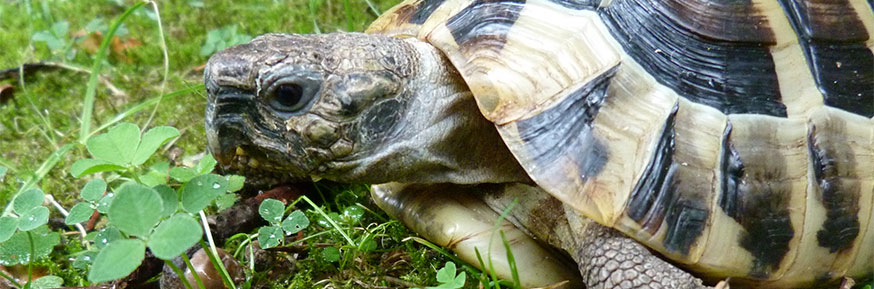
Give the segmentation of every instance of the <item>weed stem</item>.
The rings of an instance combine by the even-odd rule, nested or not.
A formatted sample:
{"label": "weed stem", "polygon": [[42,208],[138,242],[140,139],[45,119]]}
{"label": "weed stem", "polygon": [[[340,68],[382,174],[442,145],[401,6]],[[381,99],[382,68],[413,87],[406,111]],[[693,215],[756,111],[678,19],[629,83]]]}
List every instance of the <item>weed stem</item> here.
{"label": "weed stem", "polygon": [[[164,260],[165,264],[169,266],[174,272],[181,281],[186,289],[192,289],[191,285],[190,284],[187,279],[184,275],[184,272],[170,260]],[[181,255],[185,255],[184,251]]]}
{"label": "weed stem", "polygon": [[194,278],[196,283],[200,289],[205,289],[205,286],[200,277],[197,271],[194,267],[186,253],[182,252],[181,256],[186,265],[192,273],[193,278]]}

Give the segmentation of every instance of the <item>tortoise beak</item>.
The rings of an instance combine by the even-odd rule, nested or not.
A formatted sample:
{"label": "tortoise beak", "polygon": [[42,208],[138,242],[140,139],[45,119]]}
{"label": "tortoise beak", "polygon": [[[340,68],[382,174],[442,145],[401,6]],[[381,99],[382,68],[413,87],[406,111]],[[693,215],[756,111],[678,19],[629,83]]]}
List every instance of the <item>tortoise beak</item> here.
{"label": "tortoise beak", "polygon": [[244,136],[244,121],[242,116],[246,111],[247,103],[252,101],[253,95],[252,90],[237,89],[219,84],[219,76],[215,75],[216,67],[208,64],[204,75],[208,99],[206,111],[205,127],[209,150],[218,162],[224,166],[230,165],[238,148],[241,144],[242,137],[225,137],[229,135]]}

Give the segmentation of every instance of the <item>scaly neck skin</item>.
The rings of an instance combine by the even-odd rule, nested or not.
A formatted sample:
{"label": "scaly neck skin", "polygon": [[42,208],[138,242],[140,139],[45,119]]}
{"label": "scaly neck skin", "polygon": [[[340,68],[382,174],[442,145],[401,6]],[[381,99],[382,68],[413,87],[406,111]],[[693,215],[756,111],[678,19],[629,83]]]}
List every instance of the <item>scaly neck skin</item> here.
{"label": "scaly neck skin", "polygon": [[404,90],[410,93],[406,109],[395,126],[391,135],[381,140],[369,151],[350,161],[333,162],[334,169],[325,177],[339,181],[374,183],[396,182],[417,183],[454,183],[461,184],[517,182],[531,182],[503,143],[493,124],[481,115],[472,96],[463,80],[444,56],[431,45],[414,39],[406,39],[416,49],[408,52],[418,54],[410,58],[417,67],[408,81]]}

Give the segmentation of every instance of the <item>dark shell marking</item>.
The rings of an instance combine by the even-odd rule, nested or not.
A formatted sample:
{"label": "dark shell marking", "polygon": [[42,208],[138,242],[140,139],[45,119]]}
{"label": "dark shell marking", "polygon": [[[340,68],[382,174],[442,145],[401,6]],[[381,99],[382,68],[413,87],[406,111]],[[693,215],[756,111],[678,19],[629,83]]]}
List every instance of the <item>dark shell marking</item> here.
{"label": "dark shell marking", "polygon": [[514,23],[519,18],[519,13],[524,6],[526,0],[512,0],[508,1],[494,0],[477,0],[449,19],[446,25],[449,29],[456,43],[458,43],[460,49],[464,54],[471,47],[488,47],[500,51],[506,41],[506,37]]}
{"label": "dark shell marking", "polygon": [[779,0],[787,13],[802,45],[811,71],[824,97],[825,104],[868,117],[874,116],[874,66],[874,56],[865,44],[869,37],[863,24],[847,0]]}
{"label": "dark shell marking", "polygon": [[[822,227],[816,234],[818,243],[822,247],[828,248],[830,253],[835,253],[850,249],[860,232],[860,223],[858,218],[860,189],[859,185],[860,177],[854,174],[856,164],[851,149],[847,146],[846,138],[829,130],[818,133],[816,126],[812,125],[809,131],[808,143],[816,182],[819,188],[818,197],[827,211],[826,220]],[[831,125],[840,124],[832,120]]]}
{"label": "dark shell marking", "polygon": [[676,164],[673,159],[675,147],[675,135],[674,122],[678,107],[676,104],[665,122],[662,132],[650,161],[632,192],[627,205],[626,213],[633,220],[639,223],[643,229],[654,235],[663,222],[667,210],[674,201],[673,194],[673,177],[676,171]]}
{"label": "dark shell marking", "polygon": [[727,215],[737,221],[746,230],[740,234],[739,244],[754,256],[753,268],[749,271],[751,276],[763,279],[777,269],[789,251],[789,243],[795,235],[789,212],[789,203],[792,191],[783,180],[786,176],[782,174],[781,166],[786,164],[779,148],[765,143],[771,139],[765,136],[773,133],[773,127],[763,126],[761,127],[744,127],[756,131],[761,131],[760,138],[745,137],[737,140],[732,140],[732,128],[727,129],[723,145],[722,186],[724,190],[719,197],[719,206]]}
{"label": "dark shell marking", "polygon": [[[729,31],[728,39],[739,39],[745,42],[709,38],[716,31],[707,31],[702,35],[691,25],[704,11],[690,11],[682,8],[682,4],[671,1],[641,0],[616,0],[609,6],[600,10],[601,15],[611,32],[627,53],[631,56],[661,83],[673,89],[682,96],[692,101],[714,107],[726,114],[739,113],[765,114],[775,116],[786,116],[786,107],[782,103],[774,62],[767,46],[774,39],[767,29],[767,23],[754,13],[750,1],[736,1],[729,10],[739,10],[745,13],[717,15],[710,26],[714,29],[720,28]],[[749,35],[744,39],[737,35]]]}
{"label": "dark shell marking", "polygon": [[[540,163],[536,165],[544,170],[559,170],[563,169],[562,163],[568,161],[575,165],[582,179],[597,175],[608,158],[608,150],[593,134],[591,125],[605,99],[610,78],[616,73],[616,66],[583,86],[573,91],[559,104],[528,119],[522,120],[516,122],[519,135],[533,159]],[[578,155],[569,156],[557,148],[578,148]],[[547,174],[558,178],[544,181],[551,182],[562,182],[567,180],[561,179],[565,174],[558,173]]]}
{"label": "dark shell marking", "polygon": [[593,9],[597,8],[601,1],[599,0],[548,0],[551,2],[556,3],[562,6],[573,9]]}
{"label": "dark shell marking", "polygon": [[430,16],[445,0],[423,0],[417,4],[410,18],[409,23],[416,24],[423,24]]}

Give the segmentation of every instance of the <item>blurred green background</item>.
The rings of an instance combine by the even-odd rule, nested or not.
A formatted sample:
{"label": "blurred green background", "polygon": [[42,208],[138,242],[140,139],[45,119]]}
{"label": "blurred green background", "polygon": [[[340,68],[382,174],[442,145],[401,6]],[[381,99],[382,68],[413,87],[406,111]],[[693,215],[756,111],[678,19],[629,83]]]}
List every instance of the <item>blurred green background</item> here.
{"label": "blurred green background", "polygon": [[[0,166],[9,169],[0,180],[0,205],[5,206],[23,184],[30,180],[40,180],[35,185],[53,196],[69,209],[85,180],[70,177],[70,166],[75,161],[89,156],[83,145],[77,145],[52,167],[40,168],[46,159],[64,145],[77,143],[90,69],[95,61],[104,62],[97,88],[91,127],[96,128],[142,103],[160,101],[124,118],[141,126],[169,125],[179,129],[182,137],[159,152],[161,160],[184,165],[184,160],[205,150],[203,119],[206,96],[201,86],[203,65],[212,53],[230,45],[247,41],[257,35],[270,32],[303,33],[325,33],[337,31],[363,31],[372,20],[400,0],[293,0],[277,1],[184,0],[158,1],[156,10],[151,4],[139,9],[126,19],[110,42],[107,58],[96,57],[98,49],[112,23],[126,10],[138,2],[127,0],[31,0],[27,1],[0,1],[0,153]],[[361,288],[436,285],[435,274],[448,258],[409,239],[412,233],[374,208],[349,225],[352,232],[371,232],[362,228],[379,227],[378,248],[341,256],[341,260],[324,260],[320,250],[341,238],[324,228],[313,226],[304,233],[320,236],[307,243],[307,253],[301,254],[293,274],[275,278],[259,273],[248,277],[247,285],[262,288]],[[81,249],[74,234],[68,234],[50,257],[38,260],[41,270],[64,278],[64,286],[87,286],[83,270],[71,268],[69,260]],[[351,187],[324,185],[320,189],[325,191],[324,209],[335,215],[344,213],[357,204],[372,208],[365,186]],[[18,66],[35,64],[39,67],[18,75]],[[166,50],[162,49],[161,32],[165,35]],[[169,69],[165,72],[165,50]],[[60,217],[55,210],[51,217]]]}

